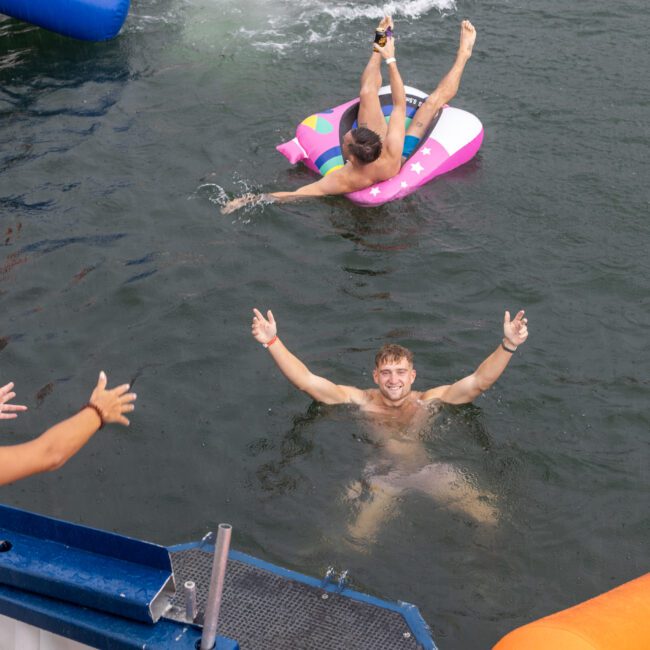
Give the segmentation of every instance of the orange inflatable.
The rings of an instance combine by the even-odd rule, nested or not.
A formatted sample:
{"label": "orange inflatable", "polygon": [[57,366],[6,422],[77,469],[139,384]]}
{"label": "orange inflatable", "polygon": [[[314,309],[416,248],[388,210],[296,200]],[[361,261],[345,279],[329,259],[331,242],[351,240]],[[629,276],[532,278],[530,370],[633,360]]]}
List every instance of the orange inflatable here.
{"label": "orange inflatable", "polygon": [[636,579],[590,600],[518,628],[508,634],[494,646],[494,650],[650,650],[650,572]]}

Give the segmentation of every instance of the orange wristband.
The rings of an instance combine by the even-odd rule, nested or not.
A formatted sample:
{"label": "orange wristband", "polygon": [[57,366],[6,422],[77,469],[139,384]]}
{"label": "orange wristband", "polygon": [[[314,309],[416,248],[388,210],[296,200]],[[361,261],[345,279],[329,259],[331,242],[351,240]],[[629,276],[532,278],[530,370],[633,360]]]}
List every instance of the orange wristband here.
{"label": "orange wristband", "polygon": [[275,336],[266,343],[263,344],[263,347],[266,348],[270,347],[273,343],[274,344],[278,339],[277,333]]}

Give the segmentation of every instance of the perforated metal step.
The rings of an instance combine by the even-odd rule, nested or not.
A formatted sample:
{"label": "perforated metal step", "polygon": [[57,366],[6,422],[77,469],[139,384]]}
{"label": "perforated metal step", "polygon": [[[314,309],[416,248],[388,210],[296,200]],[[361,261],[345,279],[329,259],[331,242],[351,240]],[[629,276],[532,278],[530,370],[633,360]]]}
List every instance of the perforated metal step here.
{"label": "perforated metal step", "polygon": [[[238,640],[241,650],[416,650],[423,647],[418,643],[401,613],[370,602],[364,602],[283,576],[261,567],[231,558],[228,563],[219,623],[219,634]],[[173,608],[168,617],[176,620],[183,619],[185,606],[182,587],[185,581],[192,580],[196,585],[199,613],[197,623],[201,623],[206,603],[212,564],[212,554],[197,548],[170,553],[178,592],[172,601]]]}

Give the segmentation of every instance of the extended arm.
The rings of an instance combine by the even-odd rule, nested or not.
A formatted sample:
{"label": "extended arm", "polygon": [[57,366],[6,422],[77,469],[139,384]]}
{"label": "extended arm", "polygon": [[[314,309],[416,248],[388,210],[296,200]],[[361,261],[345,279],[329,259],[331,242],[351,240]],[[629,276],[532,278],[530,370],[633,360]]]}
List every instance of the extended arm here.
{"label": "extended arm", "polygon": [[351,191],[345,182],[345,177],[340,172],[340,170],[335,170],[326,176],[312,183],[307,184],[295,191],[277,192],[259,195],[255,195],[249,194],[232,200],[225,204],[221,209],[221,214],[229,214],[247,205],[265,202],[285,202],[314,197],[318,197],[341,194]]}
{"label": "extended arm", "polygon": [[338,385],[322,377],[313,374],[304,363],[289,351],[279,339],[277,335],[277,325],[271,311],[267,312],[266,319],[259,310],[255,308],[252,326],[252,335],[259,342],[266,346],[277,365],[288,380],[301,391],[305,392],[317,401],[327,404],[352,403],[363,403],[365,399],[365,392],[354,387]]}
{"label": "extended arm", "polygon": [[462,404],[471,402],[493,385],[501,375],[507,366],[518,346],[524,343],[528,335],[527,322],[522,309],[511,322],[510,313],[506,311],[504,317],[504,338],[502,344],[489,356],[483,361],[473,374],[458,381],[451,385],[442,386],[426,391],[422,396],[425,401],[436,398],[451,404]]}
{"label": "extended arm", "polygon": [[389,37],[384,47],[375,46],[375,48],[387,62],[393,107],[385,139],[385,145],[390,155],[401,163],[401,156],[404,143],[405,131],[406,105],[406,96],[403,82],[397,66],[397,62],[395,56],[394,37]]}
{"label": "extended arm", "polygon": [[89,401],[92,406],[87,406],[75,415],[51,427],[36,439],[19,445],[0,447],[0,486],[42,472],[58,469],[84,446],[96,431],[105,423],[117,423],[128,425],[129,421],[123,414],[134,409],[133,401],[137,398],[135,394],[127,393],[129,385],[125,384],[111,390],[106,390],[107,379],[103,371]]}

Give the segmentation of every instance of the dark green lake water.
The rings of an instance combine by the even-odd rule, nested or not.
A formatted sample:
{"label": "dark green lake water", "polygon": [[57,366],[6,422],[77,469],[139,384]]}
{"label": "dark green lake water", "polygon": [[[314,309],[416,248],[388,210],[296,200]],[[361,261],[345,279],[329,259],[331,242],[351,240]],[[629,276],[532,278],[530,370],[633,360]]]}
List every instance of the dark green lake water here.
{"label": "dark green lake water", "polygon": [[[403,0],[394,3],[401,74],[407,83],[429,91],[453,61],[459,21],[468,16],[478,28],[478,42],[454,104],[478,115],[487,132],[479,157],[406,199],[377,209],[362,209],[341,198],[296,205],[259,207],[224,218],[217,210],[223,193],[295,188],[311,176],[291,168],[274,149],[305,116],[355,96],[369,31],[382,12],[376,3],[197,0],[136,1],[121,36],[105,45],[74,42],[10,20],[0,22],[0,202],[4,245],[0,265],[1,326],[0,381],[13,380],[29,412],[1,428],[7,445],[28,439],[84,403],[101,368],[113,384],[135,378],[139,402],[130,429],[106,429],[60,471],[3,488],[2,502],[167,544],[195,539],[224,520],[233,523],[235,547],[308,574],[321,575],[329,564],[349,569],[357,589],[418,604],[442,650],[487,648],[510,629],[647,572],[650,523],[648,330],[650,289],[648,161],[650,95],[647,50],[650,10],[646,1],[560,3]],[[489,530],[418,494],[402,495],[397,513],[366,546],[349,542],[347,528],[353,514],[344,486],[360,476],[373,449],[359,441],[360,422],[347,408],[316,408],[281,377],[265,351],[250,338],[251,307],[273,308],[284,342],[315,371],[341,383],[368,385],[375,348],[389,339],[415,350],[419,388],[447,383],[470,372],[499,342],[503,309],[527,309],[531,335],[497,385],[471,407],[445,410],[435,421],[425,440],[431,456],[453,464],[475,485],[496,495],[500,524]]]}

